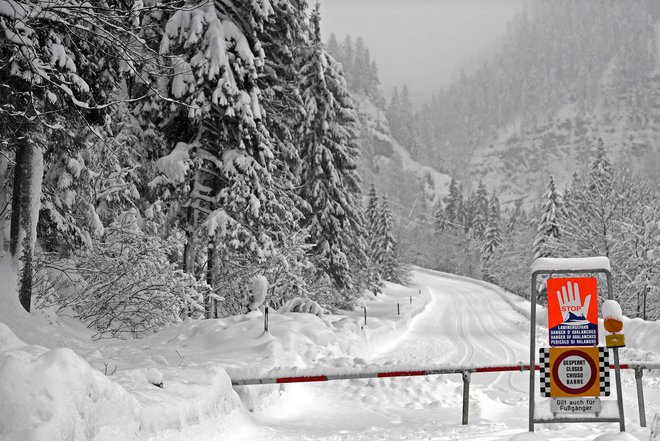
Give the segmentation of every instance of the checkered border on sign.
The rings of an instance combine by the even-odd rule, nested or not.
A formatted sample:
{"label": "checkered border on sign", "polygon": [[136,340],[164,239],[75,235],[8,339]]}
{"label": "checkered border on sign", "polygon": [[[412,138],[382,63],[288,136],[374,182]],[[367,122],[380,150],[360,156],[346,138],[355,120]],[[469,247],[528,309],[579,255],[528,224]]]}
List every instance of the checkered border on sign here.
{"label": "checkered border on sign", "polygon": [[539,351],[540,378],[540,395],[544,397],[550,397],[550,363],[549,348],[540,348]]}
{"label": "checkered border on sign", "polygon": [[610,396],[610,384],[609,353],[609,349],[606,347],[599,347],[599,361],[600,383],[600,390],[601,396]]}

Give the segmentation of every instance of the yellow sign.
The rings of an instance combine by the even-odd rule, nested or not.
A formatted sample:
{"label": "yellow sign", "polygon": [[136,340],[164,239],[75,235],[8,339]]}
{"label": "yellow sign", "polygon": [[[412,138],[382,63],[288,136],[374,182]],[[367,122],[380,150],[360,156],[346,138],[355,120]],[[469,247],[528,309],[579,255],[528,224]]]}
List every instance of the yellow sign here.
{"label": "yellow sign", "polygon": [[625,347],[625,335],[623,334],[608,334],[610,335],[606,335],[606,344],[608,348],[617,347]]}
{"label": "yellow sign", "polygon": [[550,348],[550,393],[552,397],[564,397],[587,396],[594,397],[600,395],[599,366],[599,347],[580,347],[578,348]]}

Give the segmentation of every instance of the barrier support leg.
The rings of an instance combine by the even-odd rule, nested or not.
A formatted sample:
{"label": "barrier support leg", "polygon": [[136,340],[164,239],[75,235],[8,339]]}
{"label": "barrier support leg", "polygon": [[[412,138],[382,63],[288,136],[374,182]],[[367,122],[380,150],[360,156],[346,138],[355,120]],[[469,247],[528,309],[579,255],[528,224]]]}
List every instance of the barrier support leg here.
{"label": "barrier support leg", "polygon": [[463,383],[463,395],[462,418],[462,425],[468,425],[469,407],[469,392],[471,376],[471,371],[465,371],[462,373]]}
{"label": "barrier support leg", "polygon": [[622,393],[622,388],[618,347],[611,348],[614,356],[615,378],[617,390],[617,402],[619,410],[620,422],[619,420],[620,431],[625,433],[625,423],[623,402]]}
{"label": "barrier support leg", "polygon": [[643,370],[640,366],[635,369],[635,376],[637,393],[638,405],[640,424],[641,427],[646,427],[645,406],[644,400],[643,385]]}

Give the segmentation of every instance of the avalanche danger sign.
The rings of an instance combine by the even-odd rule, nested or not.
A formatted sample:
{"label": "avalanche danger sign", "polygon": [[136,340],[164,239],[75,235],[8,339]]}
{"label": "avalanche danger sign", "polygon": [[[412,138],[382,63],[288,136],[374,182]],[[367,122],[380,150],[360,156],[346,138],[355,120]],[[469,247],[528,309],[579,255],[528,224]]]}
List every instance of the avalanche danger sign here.
{"label": "avalanche danger sign", "polygon": [[597,278],[552,278],[547,280],[548,316],[549,340],[550,346],[598,346],[598,311]]}
{"label": "avalanche danger sign", "polygon": [[541,395],[553,397],[596,397],[602,395],[609,395],[609,362],[607,349],[602,347],[583,347],[579,348],[540,348],[541,381]]}

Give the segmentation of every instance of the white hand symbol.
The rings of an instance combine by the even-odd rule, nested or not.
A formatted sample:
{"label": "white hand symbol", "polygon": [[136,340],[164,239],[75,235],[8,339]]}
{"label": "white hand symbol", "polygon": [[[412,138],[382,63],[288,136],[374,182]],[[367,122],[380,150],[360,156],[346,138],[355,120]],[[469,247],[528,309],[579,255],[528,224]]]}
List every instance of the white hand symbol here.
{"label": "white hand symbol", "polygon": [[574,283],[574,287],[572,287],[570,281],[566,286],[562,287],[561,291],[556,291],[556,293],[559,303],[563,319],[565,322],[570,316],[571,311],[575,316],[585,318],[588,311],[591,299],[591,294],[587,295],[582,306],[578,283]]}

